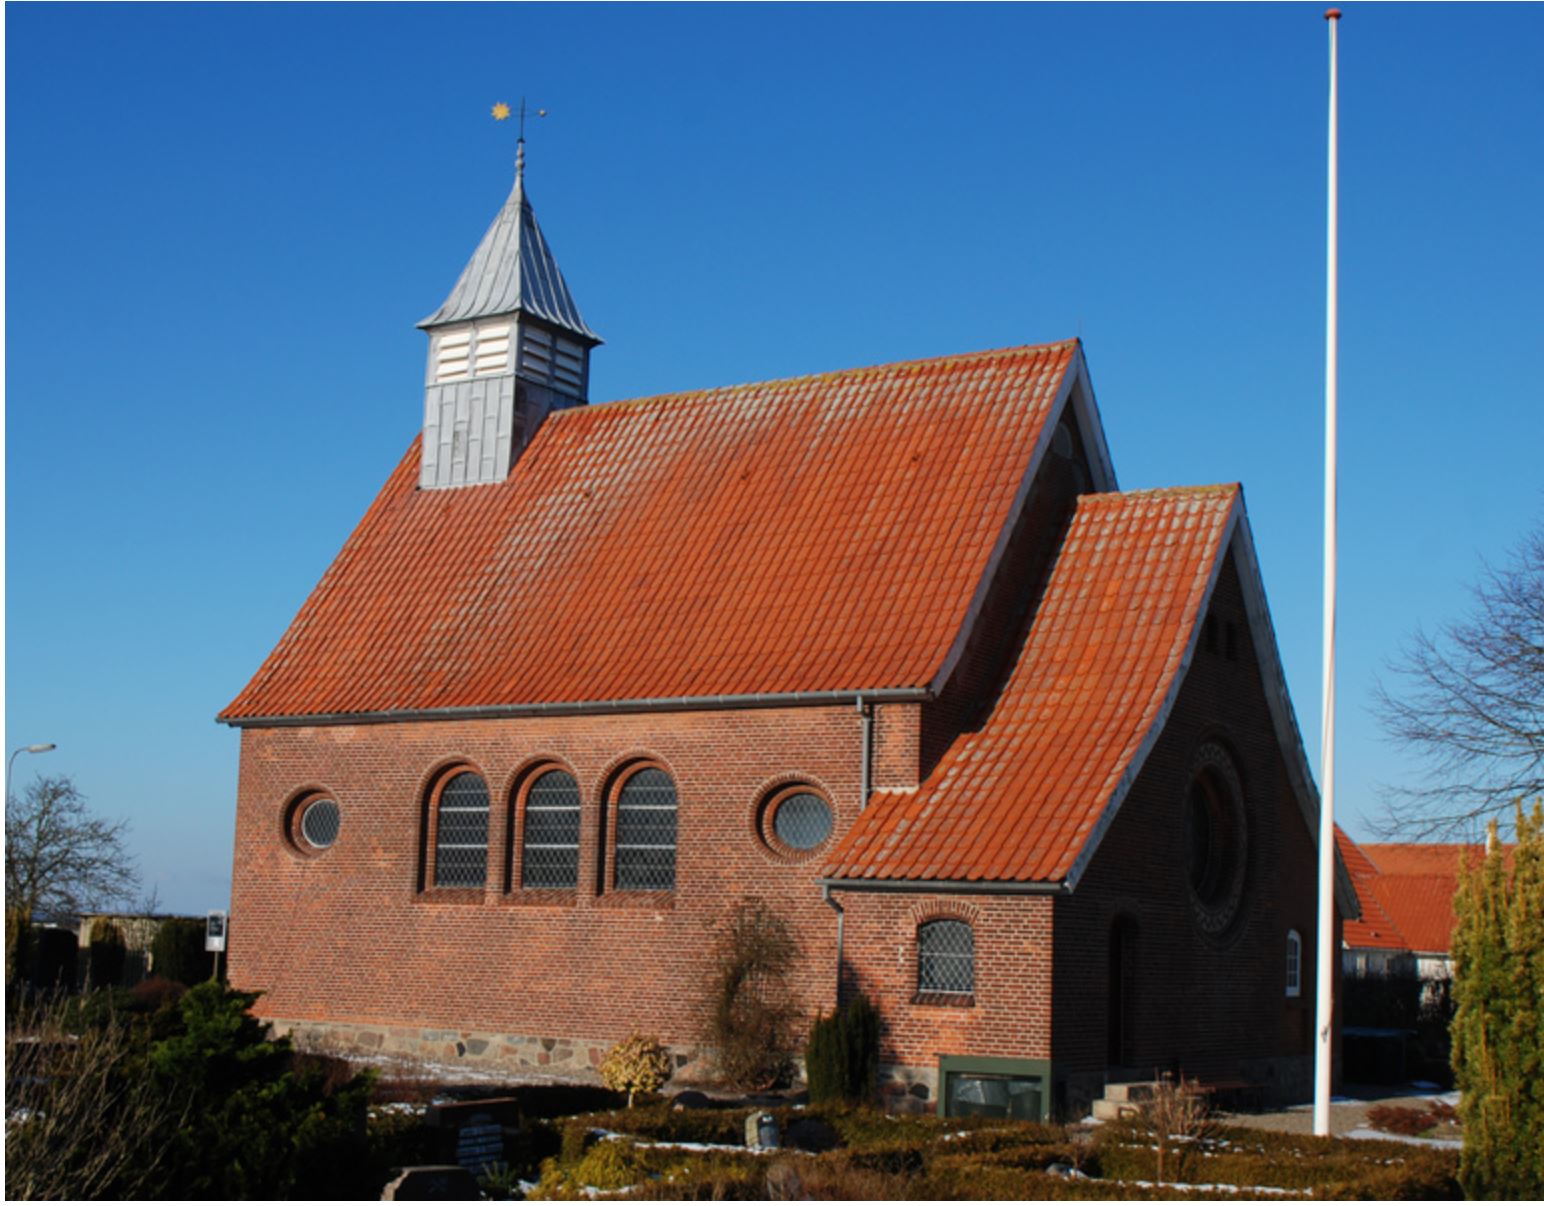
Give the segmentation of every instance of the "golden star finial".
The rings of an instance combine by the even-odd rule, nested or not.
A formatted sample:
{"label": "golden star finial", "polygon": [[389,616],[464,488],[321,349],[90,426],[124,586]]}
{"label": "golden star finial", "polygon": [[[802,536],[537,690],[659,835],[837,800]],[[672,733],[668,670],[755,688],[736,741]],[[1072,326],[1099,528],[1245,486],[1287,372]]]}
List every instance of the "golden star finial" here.
{"label": "golden star finial", "polygon": [[495,120],[500,121],[507,120],[511,115],[512,110],[508,104],[502,101],[493,105],[491,112]]}

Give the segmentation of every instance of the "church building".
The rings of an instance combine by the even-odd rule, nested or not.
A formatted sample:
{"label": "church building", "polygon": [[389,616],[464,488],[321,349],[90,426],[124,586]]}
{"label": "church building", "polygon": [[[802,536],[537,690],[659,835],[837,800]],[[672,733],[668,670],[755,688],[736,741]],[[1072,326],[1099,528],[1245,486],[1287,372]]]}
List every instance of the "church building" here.
{"label": "church building", "polygon": [[[601,404],[588,401],[590,357],[602,341],[584,320],[536,220],[519,167],[513,190],[443,304],[420,324],[429,338],[421,430],[276,647],[218,719],[241,730],[229,972],[235,986],[262,992],[256,1010],[303,1044],[583,1079],[630,1030],[657,1035],[675,1055],[677,1084],[712,1075],[702,1036],[713,931],[740,901],[757,897],[786,921],[799,946],[791,990],[806,1019],[863,990],[883,1017],[881,1090],[892,1107],[1039,1117],[1078,1115],[1112,1083],[1170,1071],[1302,1100],[1312,1083],[1317,800],[1277,650],[1240,486],[1121,491],[1077,339]],[[1356,897],[1342,875],[1341,914],[1355,916]]]}

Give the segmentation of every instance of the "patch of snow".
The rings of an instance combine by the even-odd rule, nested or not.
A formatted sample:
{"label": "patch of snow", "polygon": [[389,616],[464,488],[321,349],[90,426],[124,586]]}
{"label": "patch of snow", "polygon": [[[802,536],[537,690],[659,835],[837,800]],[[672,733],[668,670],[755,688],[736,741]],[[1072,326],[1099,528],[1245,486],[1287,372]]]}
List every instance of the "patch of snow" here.
{"label": "patch of snow", "polygon": [[1314,1192],[1310,1189],[1286,1188],[1271,1186],[1239,1186],[1223,1183],[1182,1183],[1167,1181],[1161,1183],[1143,1180],[1119,1181],[1118,1183],[1146,1188],[1181,1191],[1220,1192],[1250,1195],[1284,1197],[1309,1197]]}
{"label": "patch of snow", "polygon": [[372,1108],[383,1114],[401,1114],[418,1115],[426,1113],[428,1107],[423,1103],[404,1102],[398,1101],[378,1105]]}
{"label": "patch of snow", "polygon": [[1360,1127],[1350,1131],[1344,1137],[1354,1139],[1396,1141],[1418,1146],[1434,1147],[1443,1149],[1462,1150],[1462,1139],[1442,1139],[1400,1135],[1376,1130],[1369,1127]]}

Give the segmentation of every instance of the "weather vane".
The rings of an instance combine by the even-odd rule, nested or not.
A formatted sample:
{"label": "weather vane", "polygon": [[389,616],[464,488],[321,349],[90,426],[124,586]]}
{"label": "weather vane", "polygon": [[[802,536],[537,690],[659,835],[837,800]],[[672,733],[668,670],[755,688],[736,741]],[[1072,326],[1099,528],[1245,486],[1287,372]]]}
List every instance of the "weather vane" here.
{"label": "weather vane", "polygon": [[[525,132],[525,125],[528,112],[526,98],[522,96],[519,111],[519,132],[517,140],[517,153],[516,160],[517,180],[523,180]],[[501,101],[493,104],[491,112],[494,119],[501,122],[509,119],[512,114],[512,108],[505,102]],[[545,117],[549,112],[543,108],[538,108],[533,111],[534,117]]]}

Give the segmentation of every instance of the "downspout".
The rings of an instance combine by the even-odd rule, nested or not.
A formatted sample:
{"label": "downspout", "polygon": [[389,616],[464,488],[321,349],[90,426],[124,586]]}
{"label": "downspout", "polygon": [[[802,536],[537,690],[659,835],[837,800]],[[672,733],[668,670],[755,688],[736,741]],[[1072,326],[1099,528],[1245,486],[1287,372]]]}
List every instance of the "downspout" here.
{"label": "downspout", "polygon": [[822,886],[822,900],[837,912],[836,939],[836,967],[835,1004],[839,1009],[841,1005],[841,993],[844,941],[845,911],[832,895],[831,886],[827,884]]}
{"label": "downspout", "polygon": [[861,731],[860,810],[865,809],[872,793],[872,747],[873,725],[872,705],[866,703],[863,695],[859,694],[855,700],[860,719]]}

